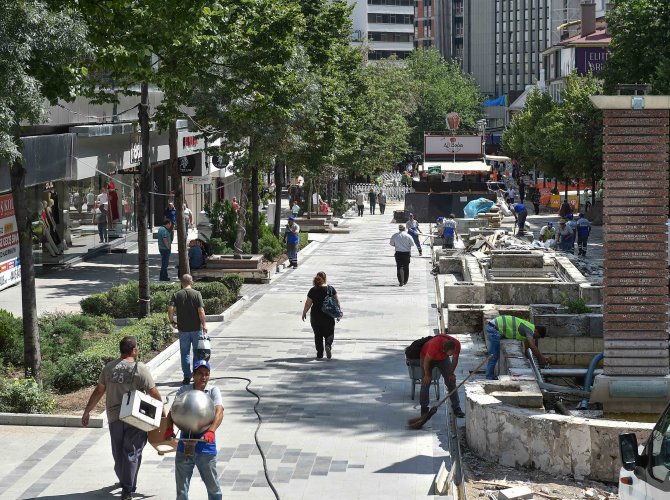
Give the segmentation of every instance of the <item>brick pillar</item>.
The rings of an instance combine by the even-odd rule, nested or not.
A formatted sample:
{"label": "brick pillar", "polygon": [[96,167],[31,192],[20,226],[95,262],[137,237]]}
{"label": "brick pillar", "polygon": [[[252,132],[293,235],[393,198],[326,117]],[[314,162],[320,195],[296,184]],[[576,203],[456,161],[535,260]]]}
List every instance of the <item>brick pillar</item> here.
{"label": "brick pillar", "polygon": [[604,371],[606,375],[638,375],[663,376],[668,374],[668,240],[666,223],[668,216],[668,152],[670,111],[666,109],[604,109],[604,241],[605,259],[604,282],[604,340],[605,348]]}

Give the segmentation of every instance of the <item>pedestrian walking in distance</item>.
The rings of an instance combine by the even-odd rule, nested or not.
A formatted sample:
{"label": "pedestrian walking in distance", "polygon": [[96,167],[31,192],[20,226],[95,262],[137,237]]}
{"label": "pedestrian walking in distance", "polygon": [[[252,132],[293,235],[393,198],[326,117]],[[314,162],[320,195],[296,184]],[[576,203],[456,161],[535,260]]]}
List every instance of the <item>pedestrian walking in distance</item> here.
{"label": "pedestrian walking in distance", "polygon": [[[205,360],[201,360],[195,363],[193,373],[194,384],[182,385],[177,391],[175,397],[193,390],[203,391],[212,400],[215,410],[214,419],[203,433],[189,434],[182,431],[181,438],[190,439],[200,439],[204,442],[198,442],[195,447],[195,452],[193,456],[186,456],[183,441],[179,442],[175,458],[175,475],[177,500],[188,500],[189,489],[194,467],[198,469],[200,476],[205,484],[209,500],[221,500],[222,496],[216,464],[217,450],[215,432],[222,423],[224,409],[220,392],[217,387],[209,383],[211,368],[209,363]],[[167,441],[173,438],[175,434],[171,413],[167,417],[167,427],[163,437]]]}
{"label": "pedestrian walking in distance", "polygon": [[288,223],[284,235],[287,246],[287,255],[289,262],[289,267],[298,268],[298,252],[300,240],[299,236],[300,228],[296,222],[294,217],[290,216],[288,219]]}
{"label": "pedestrian walking in distance", "polygon": [[382,215],[384,215],[387,201],[387,195],[383,192],[385,191],[380,191],[379,195],[378,196],[378,202],[381,216]]}
{"label": "pedestrian walking in distance", "polygon": [[[432,378],[432,371],[434,367],[438,367],[449,392],[453,391],[456,387],[456,378],[455,373],[461,348],[460,342],[453,337],[444,334],[440,334],[431,339],[422,346],[420,357],[420,362],[423,369],[423,376],[420,394],[421,415],[427,414],[429,410],[429,391]],[[459,395],[455,390],[450,397],[453,412],[457,417],[462,418],[465,414],[460,407]]]}
{"label": "pedestrian walking in distance", "polygon": [[106,409],[115,473],[122,489],[122,500],[132,499],[136,488],[137,477],[141,463],[143,449],[147,442],[147,432],[133,426],[119,419],[122,400],[131,390],[143,391],[158,401],[162,399],[149,370],[144,363],[137,361],[138,349],[136,337],[126,336],[119,342],[120,358],[106,364],[99,376],[97,384],[88,401],[80,422],[85,427],[89,425],[90,413],[106,393]]}
{"label": "pedestrian walking in distance", "polygon": [[395,233],[390,240],[390,245],[395,247],[395,257],[397,272],[397,277],[399,282],[399,286],[403,286],[407,283],[409,275],[409,268],[411,257],[411,251],[414,241],[412,237],[408,235],[403,224],[400,224],[398,233]]}
{"label": "pedestrian walking in distance", "polygon": [[314,333],[316,352],[316,359],[323,359],[324,349],[324,341],[325,343],[325,352],[328,359],[332,358],[332,348],[334,336],[335,319],[322,311],[325,298],[330,295],[334,298],[341,310],[339,297],[334,287],[327,284],[327,278],[325,272],[318,272],[313,281],[313,287],[309,290],[302,314],[302,320],[305,321],[308,311],[310,312],[310,323]]}
{"label": "pedestrian walking in distance", "polygon": [[413,213],[409,213],[409,219],[406,224],[407,231],[410,236],[413,240],[418,250],[420,257],[422,254],[422,250],[418,235],[422,233],[419,227],[418,220],[417,222],[415,218]]}
{"label": "pedestrian walking in distance", "polygon": [[500,356],[500,343],[501,339],[517,340],[524,343],[524,353],[526,346],[530,348],[542,366],[546,365],[550,362],[550,358],[543,356],[536,344],[536,339],[545,337],[546,331],[543,329],[537,328],[534,324],[517,317],[509,315],[503,315],[492,318],[486,323],[486,333],[488,341],[488,353],[490,357],[486,367],[486,379],[493,380],[499,379],[495,374],[495,368]]}
{"label": "pedestrian walking in distance", "polygon": [[578,255],[586,257],[588,239],[591,231],[591,225],[590,221],[586,218],[584,213],[579,213],[579,219],[576,221],[577,231]]}
{"label": "pedestrian walking in distance", "polygon": [[372,215],[374,215],[376,210],[377,196],[373,188],[371,188],[368,194],[369,208],[371,216]]}
{"label": "pedestrian walking in distance", "polygon": [[363,192],[359,192],[356,196],[356,201],[358,212],[358,216],[362,217],[364,213],[365,194]]}
{"label": "pedestrian walking in distance", "polygon": [[[184,274],[180,279],[181,289],[172,296],[167,312],[168,318],[172,325],[177,327],[179,334],[181,365],[183,376],[182,384],[189,384],[192,376],[191,363],[191,348],[195,359],[198,341],[207,331],[206,319],[203,300],[200,292],[192,288],[193,280],[191,274]],[[177,315],[176,323],[174,317],[175,311]],[[194,359],[194,363],[200,360]]]}

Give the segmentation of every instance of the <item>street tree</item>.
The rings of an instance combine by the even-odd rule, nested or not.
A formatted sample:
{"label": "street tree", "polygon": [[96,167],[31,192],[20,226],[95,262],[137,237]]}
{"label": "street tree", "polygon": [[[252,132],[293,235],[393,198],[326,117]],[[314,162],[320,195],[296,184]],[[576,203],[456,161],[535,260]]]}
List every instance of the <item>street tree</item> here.
{"label": "street tree", "polygon": [[[280,123],[288,118],[298,82],[294,66],[298,43],[297,34],[303,27],[303,21],[298,4],[292,0],[262,0],[258,2],[241,2],[236,4],[228,18],[236,20],[232,31],[240,34],[237,40],[233,39],[212,64],[209,73],[192,84],[192,95],[188,103],[195,109],[196,118],[211,142],[220,141],[220,154],[232,165],[242,182],[236,241],[234,247],[235,255],[241,254],[246,233],[247,194],[250,189],[257,194],[259,173],[262,166],[269,165],[272,158],[269,145],[275,141],[277,133],[272,124]],[[251,238],[253,251],[258,249],[259,206],[257,196],[252,196],[252,227]]]}
{"label": "street tree", "polygon": [[41,357],[36,306],[34,262],[32,252],[32,227],[28,212],[25,181],[27,172],[22,160],[21,122],[40,123],[46,119],[45,103],[55,104],[59,99],[72,99],[87,70],[83,63],[90,55],[89,46],[86,40],[86,27],[77,13],[69,9],[53,8],[39,0],[4,0],[0,5],[0,76],[0,137],[0,159],[9,162],[10,178],[19,236],[21,272],[25,376],[33,377],[41,384]]}
{"label": "street tree", "polygon": [[665,0],[613,0],[607,15],[608,28],[613,36],[609,47],[609,56],[604,72],[606,92],[613,93],[617,84],[652,84],[653,93],[664,95],[670,93],[670,30],[670,4]]}
{"label": "street tree", "polygon": [[411,79],[410,88],[415,92],[416,108],[408,117],[408,123],[411,128],[410,145],[414,151],[423,151],[423,133],[433,130],[442,130],[446,128],[445,120],[448,113],[457,112],[461,118],[461,128],[465,130],[477,130],[477,121],[483,117],[479,88],[473,77],[463,72],[458,62],[444,60],[436,49],[416,50],[406,60],[406,67]]}
{"label": "street tree", "polygon": [[602,135],[603,129],[602,112],[594,106],[590,99],[592,95],[603,94],[603,83],[591,74],[580,77],[574,72],[567,78],[565,87],[561,93],[561,101],[553,110],[553,128],[550,132],[554,154],[561,158],[565,167],[564,172],[565,176],[591,180],[592,188],[592,203],[595,203],[595,187],[597,182],[602,176]]}

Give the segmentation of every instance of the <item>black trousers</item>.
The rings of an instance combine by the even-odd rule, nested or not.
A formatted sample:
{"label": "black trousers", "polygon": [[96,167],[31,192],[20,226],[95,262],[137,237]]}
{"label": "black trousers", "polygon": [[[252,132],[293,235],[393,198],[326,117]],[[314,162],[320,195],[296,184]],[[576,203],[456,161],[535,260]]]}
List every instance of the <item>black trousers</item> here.
{"label": "black trousers", "polygon": [[357,205],[358,211],[358,216],[363,216],[364,210],[364,205]]}
{"label": "black trousers", "polygon": [[540,207],[539,203],[533,202],[534,209],[535,211],[535,215],[539,215],[540,211]]}
{"label": "black trousers", "polygon": [[397,269],[397,277],[400,285],[404,285],[407,283],[409,275],[409,268],[411,257],[410,252],[396,252],[395,257]]}
{"label": "black trousers", "polygon": [[577,237],[578,249],[579,255],[586,255],[588,239],[588,235],[584,236],[578,235]]}
{"label": "black trousers", "polygon": [[334,334],[335,320],[331,318],[314,317],[310,317],[310,323],[314,333],[315,345],[318,358],[322,358],[324,351],[324,340],[326,346],[332,346],[334,338]]}
{"label": "black trousers", "polygon": [[379,206],[380,210],[380,214],[382,214],[382,216],[385,212],[385,206],[387,205],[379,203]]}

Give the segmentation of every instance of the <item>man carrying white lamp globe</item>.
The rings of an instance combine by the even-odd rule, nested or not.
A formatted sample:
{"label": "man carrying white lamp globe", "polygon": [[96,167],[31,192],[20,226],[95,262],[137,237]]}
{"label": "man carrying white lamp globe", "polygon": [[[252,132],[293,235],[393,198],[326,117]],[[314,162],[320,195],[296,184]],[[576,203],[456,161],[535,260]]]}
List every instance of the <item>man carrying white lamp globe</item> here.
{"label": "man carrying white lamp globe", "polygon": [[188,500],[188,492],[194,467],[197,467],[207,489],[209,500],[222,500],[222,495],[216,465],[216,456],[217,452],[215,432],[222,422],[224,409],[220,392],[218,388],[208,383],[210,376],[210,364],[205,359],[195,362],[193,369],[193,384],[183,385],[178,390],[170,412],[167,417],[167,428],[164,435],[166,441],[175,437],[173,424],[177,425],[181,431],[175,461],[175,473],[177,500]]}

